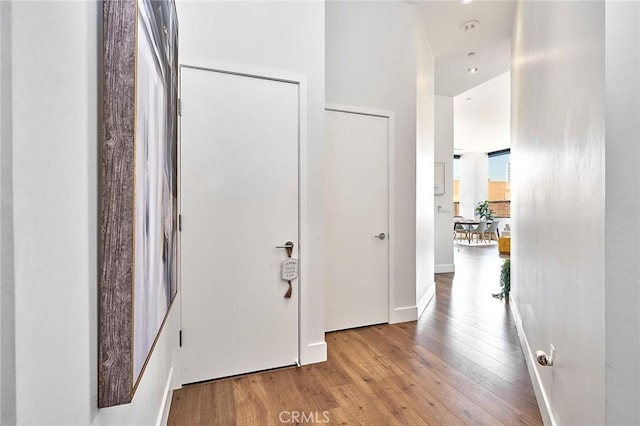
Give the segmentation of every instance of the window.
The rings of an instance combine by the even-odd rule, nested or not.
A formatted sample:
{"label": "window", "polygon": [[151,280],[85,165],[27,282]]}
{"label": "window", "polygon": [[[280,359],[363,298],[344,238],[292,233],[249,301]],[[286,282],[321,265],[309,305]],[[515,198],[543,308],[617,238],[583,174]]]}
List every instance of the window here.
{"label": "window", "polygon": [[459,208],[460,200],[460,177],[461,173],[460,168],[460,155],[454,155],[453,166],[453,198],[454,212],[454,216],[458,216],[460,215],[459,211],[460,207]]}
{"label": "window", "polygon": [[488,199],[491,209],[495,211],[497,217],[510,217],[510,149],[488,153],[489,182],[488,183]]}

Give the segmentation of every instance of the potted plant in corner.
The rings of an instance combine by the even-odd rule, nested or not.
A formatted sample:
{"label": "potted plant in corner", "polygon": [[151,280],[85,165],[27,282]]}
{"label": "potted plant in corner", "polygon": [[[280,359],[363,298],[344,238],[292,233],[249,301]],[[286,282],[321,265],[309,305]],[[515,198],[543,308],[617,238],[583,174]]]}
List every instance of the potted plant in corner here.
{"label": "potted plant in corner", "polygon": [[481,220],[483,219],[487,221],[489,221],[493,220],[495,213],[489,206],[489,204],[488,200],[484,200],[486,201],[480,202],[478,203],[475,209],[476,216],[477,214]]}
{"label": "potted plant in corner", "polygon": [[501,292],[493,294],[492,293],[493,297],[500,299],[507,298],[508,301],[510,290],[510,258],[505,259],[501,267],[500,278]]}

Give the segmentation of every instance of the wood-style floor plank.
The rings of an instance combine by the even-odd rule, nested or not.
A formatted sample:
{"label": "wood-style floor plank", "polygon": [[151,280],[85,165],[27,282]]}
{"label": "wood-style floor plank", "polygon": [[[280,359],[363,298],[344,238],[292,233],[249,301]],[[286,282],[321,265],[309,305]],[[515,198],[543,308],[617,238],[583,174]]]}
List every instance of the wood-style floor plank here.
{"label": "wood-style floor plank", "polygon": [[[498,288],[499,271],[502,260],[494,247],[462,247],[456,254],[456,273],[436,275],[436,296],[418,321],[392,325],[378,325],[326,334],[328,362],[296,368],[288,368],[188,386],[174,392],[168,425],[262,425],[326,423],[340,425],[460,425],[470,424],[501,425],[542,425],[541,419],[508,303],[490,297]],[[295,412],[307,416],[294,418]]]}

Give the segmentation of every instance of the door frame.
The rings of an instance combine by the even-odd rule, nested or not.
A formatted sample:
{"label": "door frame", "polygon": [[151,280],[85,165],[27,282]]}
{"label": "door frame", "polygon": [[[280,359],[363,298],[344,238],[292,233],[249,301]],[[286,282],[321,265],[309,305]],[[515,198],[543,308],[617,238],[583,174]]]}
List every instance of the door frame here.
{"label": "door frame", "polygon": [[[297,281],[298,299],[298,327],[297,344],[298,348],[297,361],[298,365],[302,364],[301,360],[309,360],[313,362],[317,358],[309,341],[309,324],[302,319],[309,317],[309,309],[311,302],[303,283],[306,285],[309,267],[307,259],[309,259],[307,243],[309,232],[308,185],[309,176],[307,116],[308,112],[307,93],[307,79],[305,75],[293,72],[268,70],[258,67],[214,61],[198,57],[184,59],[179,63],[178,86],[179,109],[178,130],[178,184],[181,188],[182,167],[181,154],[182,143],[181,139],[182,87],[182,69],[187,68],[288,83],[297,85],[298,89],[298,239],[299,273]],[[180,311],[180,331],[183,327],[182,278],[182,245],[181,236],[179,231],[178,248],[178,291]],[[178,215],[182,216],[182,193],[178,190]],[[177,378],[176,382],[180,382],[181,378]]]}
{"label": "door frame", "polygon": [[388,119],[387,140],[387,207],[388,259],[388,274],[387,278],[388,286],[388,304],[387,311],[389,324],[397,322],[395,316],[395,230],[394,202],[395,200],[394,187],[395,177],[394,173],[395,169],[394,162],[395,143],[394,139],[395,129],[395,115],[393,111],[357,106],[333,103],[325,103],[325,111],[339,112],[380,117]]}

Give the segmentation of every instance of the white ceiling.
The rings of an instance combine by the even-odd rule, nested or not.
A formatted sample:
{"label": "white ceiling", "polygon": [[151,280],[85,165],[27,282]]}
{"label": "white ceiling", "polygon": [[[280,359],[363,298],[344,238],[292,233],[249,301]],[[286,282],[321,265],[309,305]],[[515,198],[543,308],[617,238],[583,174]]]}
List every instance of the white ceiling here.
{"label": "white ceiling", "polygon": [[[509,70],[510,66],[510,46],[516,2],[509,0],[475,0],[468,4],[462,4],[460,0],[415,0],[410,2],[420,7],[426,25],[428,38],[436,59],[436,94],[455,96],[492,78]],[[472,20],[479,21],[477,28],[467,31],[461,29],[462,24]],[[466,70],[472,66],[480,69],[476,74],[469,74]],[[477,53],[472,57],[467,56],[471,52]]]}
{"label": "white ceiling", "polygon": [[[510,39],[502,39],[473,50],[477,52],[473,58],[468,58],[466,52],[452,54],[436,60],[435,85],[437,94],[449,96],[455,96],[478,85],[510,70]],[[471,67],[478,67],[479,71],[474,74],[468,74],[467,69]]]}
{"label": "white ceiling", "polygon": [[510,72],[506,72],[453,98],[454,100],[454,154],[463,154],[467,152],[490,152],[509,148],[510,144]]}
{"label": "white ceiling", "polygon": [[[427,35],[435,57],[435,94],[454,97],[454,146],[456,153],[469,152],[488,152],[508,148],[510,141],[509,121],[510,99],[510,85],[511,41],[516,4],[515,0],[474,0],[468,4],[462,4],[460,0],[411,0],[421,11],[427,30]],[[478,21],[478,27],[468,31],[461,30],[461,25],[472,20]],[[470,74],[467,70],[471,67],[478,67],[478,73]],[[467,56],[471,52],[475,52],[474,56]]]}

